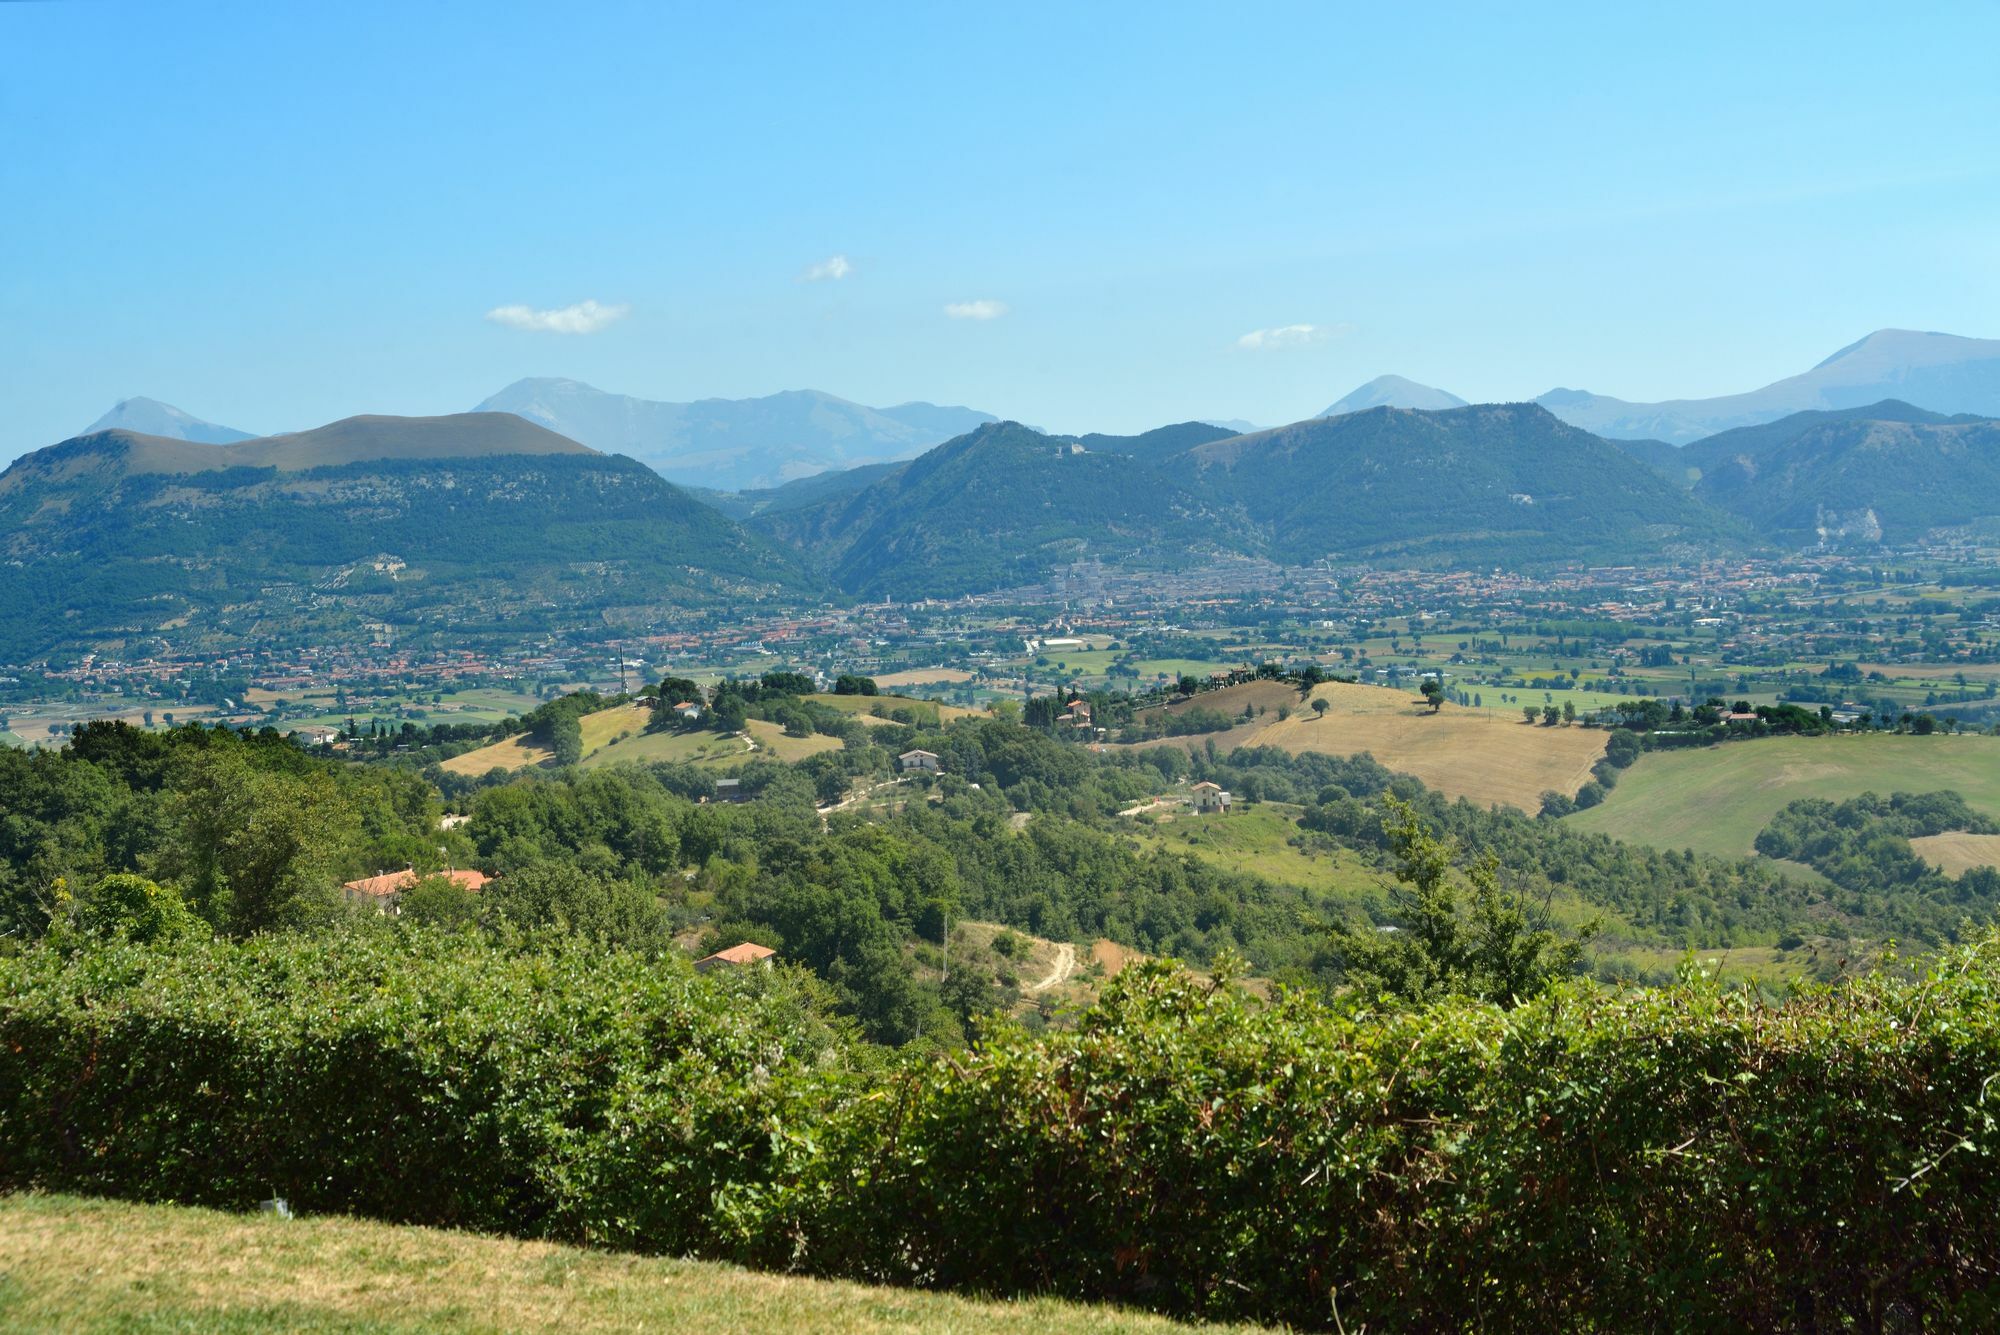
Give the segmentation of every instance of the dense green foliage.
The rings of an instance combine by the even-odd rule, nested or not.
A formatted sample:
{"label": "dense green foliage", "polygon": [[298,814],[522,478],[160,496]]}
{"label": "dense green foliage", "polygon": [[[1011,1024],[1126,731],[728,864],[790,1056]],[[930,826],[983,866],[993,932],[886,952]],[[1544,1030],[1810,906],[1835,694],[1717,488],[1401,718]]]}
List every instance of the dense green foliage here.
{"label": "dense green foliage", "polygon": [[1759,852],[1769,857],[1792,859],[1812,867],[1841,889],[1838,900],[1848,911],[1884,922],[1892,935],[1921,940],[1941,939],[1967,920],[1988,921],[2000,905],[2000,871],[1990,867],[1974,867],[1954,879],[1916,855],[1909,839],[1957,831],[1972,833],[2000,833],[2000,823],[1969,807],[1960,795],[1949,791],[1923,794],[1897,793],[1885,798],[1871,792],[1840,803],[1806,798],[1783,807],[1755,840]]}
{"label": "dense green foliage", "polygon": [[297,1207],[572,1239],[926,1286],[1111,1298],[1189,1315],[1256,1318],[1326,1329],[1976,1328],[1999,1320],[1988,1275],[2000,1258],[2000,1129],[1986,1099],[2000,1065],[2000,981],[1992,941],[1945,957],[1922,979],[1870,978],[1773,1007],[1699,981],[1643,992],[1567,984],[1511,1010],[1459,1000],[1392,1014],[1286,996],[1267,1007],[1229,986],[1150,965],[1124,974],[1071,1032],[1038,1035],[1000,1024],[970,1053],[874,1062],[816,1016],[812,987],[780,970],[705,977],[614,951],[507,951],[382,927],[328,944],[290,935],[158,950],[121,943],[38,947],[0,961],[0,1184],[231,1205],[282,1193]]}

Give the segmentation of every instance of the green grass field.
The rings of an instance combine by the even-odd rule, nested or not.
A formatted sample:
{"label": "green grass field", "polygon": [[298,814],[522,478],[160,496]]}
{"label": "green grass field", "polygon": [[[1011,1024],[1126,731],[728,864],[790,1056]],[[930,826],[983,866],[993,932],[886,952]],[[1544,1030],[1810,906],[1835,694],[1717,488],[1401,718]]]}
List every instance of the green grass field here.
{"label": "green grass field", "polygon": [[1145,848],[1157,847],[1193,856],[1224,869],[1254,874],[1279,883],[1331,891],[1364,893],[1386,879],[1348,849],[1331,854],[1310,854],[1290,845],[1297,833],[1298,806],[1268,803],[1240,808],[1228,816],[1195,814],[1184,809],[1167,821],[1155,823],[1141,816],[1132,822],[1134,842]]}
{"label": "green grass field", "polygon": [[0,1197],[0,1329],[11,1331],[144,1332],[341,1332],[345,1335],[415,1335],[426,1332],[703,1330],[717,1332],[989,1331],[1065,1335],[1192,1329],[1141,1314],[1039,1299],[1011,1302],[755,1273],[713,1263],[642,1257],[334,1217],[292,1219],[41,1195]]}
{"label": "green grass field", "polygon": [[1866,792],[1957,790],[1975,807],[2000,819],[2000,737],[1861,735],[1808,738],[1774,738],[1647,754],[1624,773],[1604,804],[1567,818],[1575,826],[1631,842],[1731,856],[1751,855],[1755,838],[1781,807],[1796,799],[1811,797],[1841,800]]}

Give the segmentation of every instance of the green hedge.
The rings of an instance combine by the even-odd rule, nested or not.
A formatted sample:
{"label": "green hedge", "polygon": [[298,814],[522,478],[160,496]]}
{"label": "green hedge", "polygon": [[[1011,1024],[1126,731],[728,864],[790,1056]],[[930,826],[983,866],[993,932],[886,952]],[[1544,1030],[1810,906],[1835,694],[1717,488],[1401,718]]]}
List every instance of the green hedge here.
{"label": "green hedge", "polygon": [[2000,1070],[1999,942],[1956,953],[1919,981],[1874,978],[1770,1008],[1706,983],[1623,993],[1579,982],[1512,1011],[1465,1003],[1381,1016],[1291,999],[1267,1006],[1157,965],[1127,972],[1074,1031],[1033,1036],[1003,1025],[973,1052],[856,1067],[785,977],[716,980],[624,957],[501,955],[476,947],[264,942],[171,956],[114,946],[69,956],[41,947],[0,964],[0,1183],[242,1206],[276,1188],[304,1207],[473,1226],[913,1284],[1112,1298],[1187,1314],[1287,1321],[1346,1329],[1975,1328],[2000,1322],[1990,1278],[2000,1261],[2000,1138],[1988,1092]]}

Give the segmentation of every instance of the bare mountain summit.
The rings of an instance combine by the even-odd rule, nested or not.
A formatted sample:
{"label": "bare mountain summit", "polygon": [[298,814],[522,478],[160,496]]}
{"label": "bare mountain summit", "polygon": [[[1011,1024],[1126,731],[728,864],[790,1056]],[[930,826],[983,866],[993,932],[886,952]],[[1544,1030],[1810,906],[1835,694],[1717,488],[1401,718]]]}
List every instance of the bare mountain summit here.
{"label": "bare mountain summit", "polygon": [[147,397],[133,397],[121,401],[79,434],[89,435],[108,430],[122,430],[150,436],[212,444],[225,444],[252,439],[252,434],[197,418],[172,405]]}
{"label": "bare mountain summit", "polygon": [[1771,422],[1800,411],[1852,409],[1892,399],[1935,412],[2000,416],[2000,340],[1967,338],[1950,334],[1884,329],[1838,351],[1810,370],[1746,393],[1710,398],[1638,403],[1571,389],[1553,389],[1535,401],[1563,420],[1599,435],[1617,438],[1653,438],[1681,444],[1724,431]]}
{"label": "bare mountain summit", "polygon": [[1319,418],[1332,418],[1377,407],[1436,411],[1468,406],[1466,401],[1446,391],[1418,383],[1396,375],[1381,375],[1360,386],[1319,414]]}

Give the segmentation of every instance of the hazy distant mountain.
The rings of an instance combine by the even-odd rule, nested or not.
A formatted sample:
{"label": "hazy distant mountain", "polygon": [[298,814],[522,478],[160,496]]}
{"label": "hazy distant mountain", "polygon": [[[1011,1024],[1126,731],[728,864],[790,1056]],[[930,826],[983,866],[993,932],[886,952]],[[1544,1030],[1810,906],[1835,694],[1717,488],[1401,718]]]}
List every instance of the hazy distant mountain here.
{"label": "hazy distant mountain", "polygon": [[154,644],[161,630],[212,645],[294,633],[330,641],[367,634],[364,622],[387,622],[406,635],[444,629],[512,634],[553,629],[559,618],[603,620],[649,609],[741,598],[807,582],[801,562],[696,501],[638,462],[602,454],[512,415],[494,413],[428,418],[360,417],[305,432],[217,446],[114,430],[79,437],[24,456],[0,475],[0,661],[17,661],[61,645],[109,647]]}
{"label": "hazy distant mountain", "polygon": [[1260,425],[1244,419],[1235,418],[1233,419],[1200,419],[1204,424],[1224,429],[1233,434],[1246,434],[1263,429]]}
{"label": "hazy distant mountain", "polygon": [[1681,444],[1727,430],[1769,422],[1799,411],[1853,408],[1893,398],[1934,412],[2000,415],[2000,341],[1941,334],[1882,329],[1837,352],[1811,370],[1747,393],[1714,398],[1635,403],[1578,390],[1554,389],[1535,400],[1567,422],[1600,435],[1625,438],[1655,438]]}
{"label": "hazy distant mountain", "polygon": [[249,433],[199,419],[171,405],[146,397],[135,397],[121,401],[79,434],[88,435],[107,430],[123,430],[159,437],[216,444],[225,444],[254,438]]}
{"label": "hazy distant mountain", "polygon": [[1931,530],[2000,519],[2000,421],[1968,415],[1945,417],[1891,401],[1858,411],[1798,414],[1772,424],[1719,435],[1687,449],[1707,452],[1695,496],[1742,517],[1773,538],[1792,544],[1861,545],[1915,540]]}
{"label": "hazy distant mountain", "polygon": [[916,402],[879,410],[815,391],[792,391],[745,400],[710,399],[689,403],[661,402],[608,393],[569,379],[525,379],[507,387],[480,404],[477,410],[511,412],[601,450],[636,457],[676,483],[728,491],[770,487],[831,469],[910,458],[929,447],[995,419],[971,409]]}
{"label": "hazy distant mountain", "polygon": [[1319,418],[1330,418],[1378,407],[1387,407],[1433,411],[1467,406],[1466,401],[1446,391],[1418,383],[1396,375],[1382,375],[1360,386],[1319,414]]}

